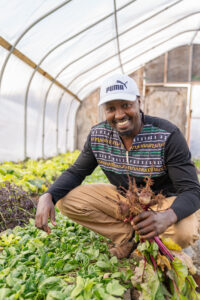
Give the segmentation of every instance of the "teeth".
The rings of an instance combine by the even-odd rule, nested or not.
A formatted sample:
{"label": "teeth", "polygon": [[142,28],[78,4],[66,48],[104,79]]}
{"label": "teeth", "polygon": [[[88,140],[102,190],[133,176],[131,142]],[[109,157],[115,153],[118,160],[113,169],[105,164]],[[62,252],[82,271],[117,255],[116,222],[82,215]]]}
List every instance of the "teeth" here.
{"label": "teeth", "polygon": [[120,122],[117,123],[120,125],[124,125],[128,123],[127,119],[126,121]]}

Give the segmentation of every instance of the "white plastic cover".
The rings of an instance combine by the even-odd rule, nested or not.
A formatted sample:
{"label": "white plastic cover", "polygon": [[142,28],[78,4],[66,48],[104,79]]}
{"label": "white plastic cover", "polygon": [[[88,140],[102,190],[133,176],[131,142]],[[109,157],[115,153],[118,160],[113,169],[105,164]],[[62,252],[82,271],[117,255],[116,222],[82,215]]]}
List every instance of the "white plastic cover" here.
{"label": "white plastic cover", "polygon": [[[32,1],[20,0],[0,0],[0,36],[64,86],[78,96],[81,100],[100,85],[106,75],[118,72],[130,73],[137,69],[150,60],[178,46],[194,43],[200,43],[200,2],[196,0],[96,0],[36,0]],[[53,155],[60,151],[73,150],[74,140],[74,119],[79,102],[72,96],[40,74],[21,60],[12,54],[12,49],[8,50],[4,49],[0,41],[0,123],[1,127],[0,136],[1,143],[0,152],[0,161],[7,160],[20,160],[27,156],[34,158]],[[27,121],[24,117],[25,113]]]}
{"label": "white plastic cover", "polygon": [[199,158],[200,154],[199,155],[200,145],[200,138],[199,140],[200,134],[200,108],[199,101],[200,89],[200,85],[194,85],[192,89],[191,114],[191,121],[190,140],[190,147],[193,157],[198,158]]}

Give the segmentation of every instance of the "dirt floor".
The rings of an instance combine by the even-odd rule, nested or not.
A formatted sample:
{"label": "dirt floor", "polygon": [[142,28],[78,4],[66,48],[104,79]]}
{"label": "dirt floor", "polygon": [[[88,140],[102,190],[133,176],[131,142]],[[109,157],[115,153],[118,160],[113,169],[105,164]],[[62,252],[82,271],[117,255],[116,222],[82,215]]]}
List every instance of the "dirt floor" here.
{"label": "dirt floor", "polygon": [[184,248],[184,252],[190,256],[192,258],[193,262],[197,269],[197,274],[200,275],[200,240],[198,240],[194,245],[189,247],[185,249]]}
{"label": "dirt floor", "polygon": [[[197,269],[197,274],[200,275],[200,237],[199,235],[199,240],[196,241],[195,244],[185,249],[184,248],[184,252],[188,254],[192,259]],[[198,218],[199,222],[199,234],[200,232],[200,209],[197,213]]]}

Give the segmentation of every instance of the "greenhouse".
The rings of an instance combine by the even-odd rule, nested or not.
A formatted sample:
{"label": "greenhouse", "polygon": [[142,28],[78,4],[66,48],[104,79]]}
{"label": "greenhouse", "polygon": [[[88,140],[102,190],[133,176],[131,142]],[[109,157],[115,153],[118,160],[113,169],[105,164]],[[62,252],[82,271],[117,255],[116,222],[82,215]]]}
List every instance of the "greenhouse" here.
{"label": "greenhouse", "polygon": [[[200,299],[200,216],[199,212],[200,144],[200,2],[196,0],[56,0],[37,0],[33,1],[17,0],[0,0],[0,208],[0,300],[13,299],[53,300],[130,299]],[[93,183],[111,184],[122,188],[123,197],[130,202],[129,214],[124,217],[127,226],[133,224],[137,248],[132,254],[120,258],[111,251],[113,239],[65,213],[59,204],[74,188],[88,184],[88,194]],[[178,212],[178,202],[166,208],[177,217],[170,225],[175,225],[195,215],[195,223],[191,223],[191,232],[195,231],[193,241],[184,247],[175,240],[161,237],[163,231],[156,231],[155,238],[142,239],[134,220],[142,213],[152,213],[154,204],[158,205],[166,198],[183,194],[182,206]],[[130,81],[138,87],[132,106],[139,100],[141,121],[132,121],[134,134],[119,134],[131,119],[131,112],[126,113],[120,124],[111,120],[111,112],[104,109],[110,102],[99,105],[104,83],[115,75],[126,89]],[[37,224],[40,199],[50,194],[56,211],[55,224],[53,214],[49,213],[50,220],[47,231]],[[142,123],[147,116],[147,120],[165,119],[171,123],[152,123],[153,129],[146,147],[142,140],[148,139],[149,129]],[[138,204],[143,192],[151,194],[151,202]],[[120,196],[114,200],[108,194],[105,198],[117,203],[119,212],[123,212]],[[154,142],[157,132],[160,134],[159,147]],[[172,135],[172,127],[181,134],[168,139]],[[87,153],[94,155],[95,159],[89,161]],[[70,188],[64,186],[63,181],[71,183]],[[108,155],[109,150],[114,153],[113,160]],[[191,191],[191,204],[186,199]],[[182,151],[187,154],[181,163]],[[107,147],[105,134],[109,131]],[[114,102],[126,100],[118,97]],[[167,182],[156,180],[160,176]],[[166,185],[171,190],[165,193]],[[105,123],[111,127],[101,127]],[[184,140],[182,147],[177,145]],[[88,133],[92,136],[89,143]],[[128,78],[126,82],[119,78]],[[118,166],[123,161],[125,165]]]}

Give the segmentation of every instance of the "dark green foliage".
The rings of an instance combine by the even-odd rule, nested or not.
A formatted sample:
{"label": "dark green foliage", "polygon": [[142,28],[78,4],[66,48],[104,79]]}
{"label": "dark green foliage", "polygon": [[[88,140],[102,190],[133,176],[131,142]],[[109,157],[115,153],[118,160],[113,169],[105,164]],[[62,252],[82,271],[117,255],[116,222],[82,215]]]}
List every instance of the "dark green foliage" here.
{"label": "dark green foliage", "polygon": [[23,191],[21,187],[19,187],[13,183],[6,182],[2,182],[1,184],[0,182],[0,232],[5,230],[9,228],[13,228],[18,225],[22,226],[27,223],[30,217],[34,217],[35,210],[35,206],[31,198],[27,192]]}

